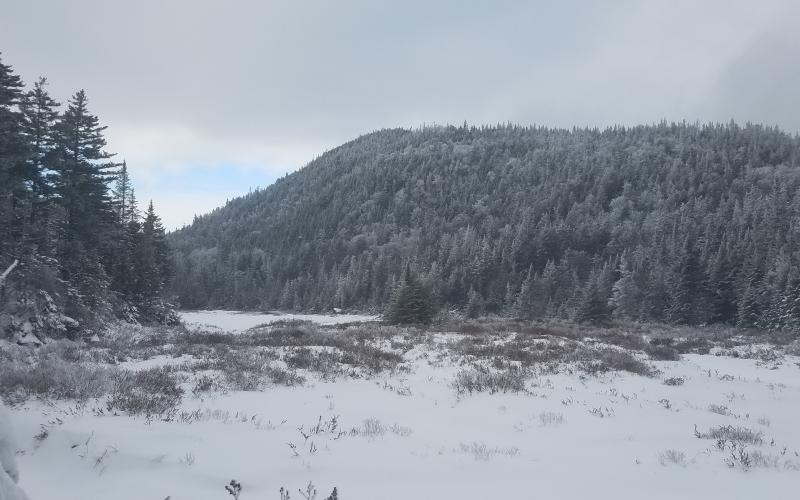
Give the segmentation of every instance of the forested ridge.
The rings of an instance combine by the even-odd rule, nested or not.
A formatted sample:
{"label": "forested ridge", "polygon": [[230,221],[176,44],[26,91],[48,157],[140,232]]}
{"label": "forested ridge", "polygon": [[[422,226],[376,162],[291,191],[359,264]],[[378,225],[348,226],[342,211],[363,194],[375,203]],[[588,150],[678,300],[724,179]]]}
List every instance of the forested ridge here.
{"label": "forested ridge", "polygon": [[176,253],[174,289],[183,307],[326,310],[333,307],[381,310],[407,265],[423,278],[440,306],[465,309],[469,314],[504,313],[524,317],[556,317],[600,321],[611,317],[688,324],[725,323],[766,328],[794,328],[800,325],[800,168],[800,139],[774,128],[758,125],[662,123],[646,126],[567,130],[507,125],[383,130],[360,137],[329,152],[271,186],[236,199],[167,236]]}
{"label": "forested ridge", "polygon": [[176,316],[162,296],[170,273],[170,259],[163,226],[151,203],[144,214],[139,209],[125,163],[114,162],[113,155],[106,151],[105,128],[89,110],[87,94],[81,89],[62,105],[49,95],[46,78],[39,78],[28,90],[12,67],[0,62],[0,273],[7,272],[0,284],[0,337],[23,337],[27,335],[76,337],[98,331],[105,322],[118,318],[130,321],[155,322],[173,321]]}

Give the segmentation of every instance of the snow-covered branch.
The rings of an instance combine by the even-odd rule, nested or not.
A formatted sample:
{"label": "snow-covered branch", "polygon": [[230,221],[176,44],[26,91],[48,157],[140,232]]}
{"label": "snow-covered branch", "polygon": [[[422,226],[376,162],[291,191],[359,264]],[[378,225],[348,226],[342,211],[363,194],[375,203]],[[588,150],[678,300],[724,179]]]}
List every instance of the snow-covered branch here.
{"label": "snow-covered branch", "polygon": [[12,263],[0,276],[0,286],[3,286],[4,282],[7,277],[13,270],[18,264],[19,262],[16,258]]}

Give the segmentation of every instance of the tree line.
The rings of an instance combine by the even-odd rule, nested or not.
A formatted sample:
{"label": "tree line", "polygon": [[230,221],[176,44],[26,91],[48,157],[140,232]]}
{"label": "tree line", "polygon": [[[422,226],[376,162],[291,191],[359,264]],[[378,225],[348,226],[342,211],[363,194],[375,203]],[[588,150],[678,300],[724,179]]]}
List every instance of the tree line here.
{"label": "tree line", "polygon": [[184,307],[328,310],[332,307],[383,310],[407,268],[420,277],[439,306],[462,309],[471,315],[494,313],[528,317],[562,317],[585,321],[602,321],[613,318],[686,324],[722,323],[771,329],[800,327],[800,139],[775,128],[758,125],[661,123],[648,126],[560,129],[508,125],[428,127],[377,131],[340,146],[272,185],[232,201],[169,236],[175,251],[175,292]]}
{"label": "tree line", "polygon": [[117,164],[106,150],[105,128],[89,110],[87,94],[82,90],[73,94],[64,107],[49,94],[46,78],[39,78],[28,90],[12,67],[0,61],[0,267],[4,268],[17,259],[20,264],[8,277],[0,304],[0,331],[11,333],[34,329],[47,335],[74,334],[114,317],[137,321],[170,321],[174,313],[162,297],[170,272],[170,257],[163,226],[151,203],[143,214],[139,209],[125,162]]}

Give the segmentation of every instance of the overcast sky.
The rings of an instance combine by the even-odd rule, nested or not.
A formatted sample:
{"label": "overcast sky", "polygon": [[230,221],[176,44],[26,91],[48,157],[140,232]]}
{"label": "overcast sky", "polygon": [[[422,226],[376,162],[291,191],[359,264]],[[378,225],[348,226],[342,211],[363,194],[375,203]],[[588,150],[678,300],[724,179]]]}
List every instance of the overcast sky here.
{"label": "overcast sky", "polygon": [[210,1],[198,0],[76,1],[0,0],[0,49],[3,60],[30,82],[40,75],[49,77],[51,93],[62,102],[78,88],[86,89],[92,109],[108,127],[109,149],[128,161],[140,202],[153,199],[167,226],[172,229],[254,187],[267,185],[334,146],[375,129],[435,123],[533,123],[552,126],[635,124],[666,120],[764,122],[795,132],[800,130],[800,4],[795,0],[446,1]]}

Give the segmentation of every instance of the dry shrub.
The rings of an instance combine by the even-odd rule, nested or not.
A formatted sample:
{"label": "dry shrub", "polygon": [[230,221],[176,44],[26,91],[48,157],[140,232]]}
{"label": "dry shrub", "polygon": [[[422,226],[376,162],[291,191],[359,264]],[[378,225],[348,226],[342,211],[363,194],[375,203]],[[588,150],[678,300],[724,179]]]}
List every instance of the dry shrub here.
{"label": "dry shrub", "polygon": [[452,385],[458,394],[462,395],[482,392],[497,393],[517,393],[526,391],[525,384],[527,377],[527,373],[523,370],[513,367],[508,367],[502,370],[496,371],[480,366],[475,366],[473,368],[462,370],[457,373]]}
{"label": "dry shrub", "polygon": [[44,358],[29,364],[18,360],[0,364],[0,392],[6,399],[19,401],[33,396],[57,399],[72,399],[80,401],[100,397],[107,393],[113,385],[111,381],[116,371],[115,369],[86,364],[71,363],[57,358]]}
{"label": "dry shrub", "polygon": [[131,415],[159,416],[174,410],[181,401],[183,394],[179,378],[169,367],[157,367],[150,369],[133,372],[129,371],[118,372],[114,382],[114,389],[108,400],[107,406],[110,411],[123,411]]}

